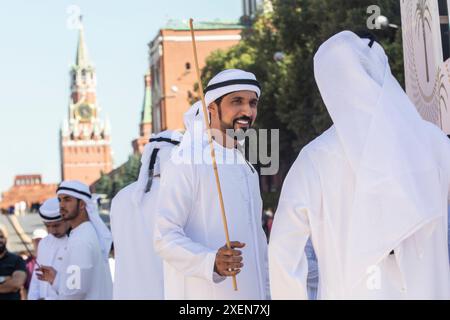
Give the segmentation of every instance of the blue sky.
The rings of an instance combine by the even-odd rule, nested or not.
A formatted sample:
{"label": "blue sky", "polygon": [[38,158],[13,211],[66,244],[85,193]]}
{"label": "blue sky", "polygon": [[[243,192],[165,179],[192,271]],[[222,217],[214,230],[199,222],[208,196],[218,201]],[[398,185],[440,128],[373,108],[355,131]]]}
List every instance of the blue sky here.
{"label": "blue sky", "polygon": [[75,59],[78,32],[68,27],[71,15],[68,11],[71,5],[76,5],[81,9],[88,51],[97,71],[97,94],[103,117],[107,116],[111,121],[114,163],[116,167],[126,160],[131,151],[131,140],[138,135],[138,126],[143,95],[143,75],[148,64],[147,45],[168,19],[182,19],[209,20],[220,19],[227,20],[238,19],[242,13],[241,0],[97,0],[21,0],[7,1],[1,0],[0,6],[0,191],[5,191],[12,185],[15,174],[41,173],[45,182],[56,183],[60,180],[59,129],[62,121],[67,115],[69,92],[69,67]]}

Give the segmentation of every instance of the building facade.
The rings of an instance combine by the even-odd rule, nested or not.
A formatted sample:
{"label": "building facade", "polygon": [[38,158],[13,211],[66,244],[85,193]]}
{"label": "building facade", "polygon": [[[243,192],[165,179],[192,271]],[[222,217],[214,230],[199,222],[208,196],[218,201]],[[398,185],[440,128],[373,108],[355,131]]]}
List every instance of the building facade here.
{"label": "building facade", "polygon": [[[183,114],[190,106],[190,101],[196,94],[193,88],[197,80],[190,31],[187,21],[177,21],[171,20],[165,27],[160,30],[154,40],[149,43],[149,59],[152,85],[151,89],[152,105],[152,132],[157,133],[164,130],[170,130],[183,129]],[[224,50],[239,43],[243,26],[236,23],[214,22],[200,22],[195,24],[197,49],[200,69],[204,67],[206,59],[213,51],[220,49]]]}
{"label": "building facade", "polygon": [[13,186],[7,191],[2,193],[2,200],[0,203],[0,209],[3,211],[8,211],[12,212],[17,205],[23,203],[27,209],[36,209],[46,200],[54,196],[55,198],[57,186],[56,184],[43,184],[41,175],[37,174],[30,175],[19,175],[15,176]]}

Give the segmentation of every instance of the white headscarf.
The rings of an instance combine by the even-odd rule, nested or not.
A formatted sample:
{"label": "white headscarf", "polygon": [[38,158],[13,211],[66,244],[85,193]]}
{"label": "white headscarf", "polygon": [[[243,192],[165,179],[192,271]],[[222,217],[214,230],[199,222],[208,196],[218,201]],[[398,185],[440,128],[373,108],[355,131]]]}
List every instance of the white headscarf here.
{"label": "white headscarf", "polygon": [[333,121],[338,137],[355,175],[355,192],[348,197],[353,197],[353,209],[349,215],[348,232],[342,254],[347,272],[344,276],[350,289],[366,274],[367,268],[378,263],[400,245],[402,241],[435,219],[442,216],[439,170],[430,145],[428,127],[391,73],[383,48],[376,42],[369,48],[367,39],[362,39],[352,32],[344,31],[332,37],[321,45],[314,58],[314,70],[316,81],[323,99]]}
{"label": "white headscarf", "polygon": [[43,221],[46,222],[53,222],[60,221],[62,218],[60,212],[59,200],[55,197],[56,198],[51,198],[47,200],[40,206],[39,210],[39,214]]}
{"label": "white headscarf", "polygon": [[184,113],[183,117],[186,130],[187,131],[191,132],[193,129],[196,122],[198,122],[204,129],[204,124],[203,120],[204,118],[203,113],[202,102],[201,101],[197,101]]}
{"label": "white headscarf", "polygon": [[229,93],[239,91],[254,91],[259,98],[261,91],[260,86],[254,74],[252,73],[237,69],[227,69],[219,73],[210,80],[207,86],[204,91],[205,93],[205,97],[206,107],[217,99]]}
{"label": "white headscarf", "polygon": [[[205,89],[205,103],[207,107],[217,99],[227,94],[238,91],[254,91],[259,98],[261,92],[260,85],[256,79],[255,75],[252,73],[237,69],[227,69],[222,71],[212,78]],[[197,101],[192,105],[184,115],[184,122],[186,129],[186,135],[190,135],[192,138],[196,138],[200,131],[204,131],[206,128],[204,121],[203,109],[201,101]],[[191,140],[185,138],[184,141]]]}
{"label": "white headscarf", "polygon": [[[153,176],[160,174],[161,167],[161,163],[168,159],[161,160],[161,153],[158,151],[164,148],[171,148],[180,143],[183,136],[180,132],[167,130],[159,133],[151,138],[149,142],[145,145],[143,153],[141,157],[141,165],[136,187],[134,188],[133,200],[134,204],[139,208],[143,195],[148,192],[147,188],[150,187],[149,182],[149,174]],[[155,158],[151,168],[150,167],[152,154]],[[152,168],[153,172],[148,172]]]}
{"label": "white headscarf", "polygon": [[112,242],[112,236],[110,231],[100,217],[97,207],[97,203],[94,201],[94,197],[91,193],[87,185],[79,181],[73,180],[61,182],[57,190],[57,195],[64,194],[81,200],[85,202],[86,206],[87,213],[90,221],[92,223],[97,235],[102,253],[102,255],[107,262],[111,248]]}

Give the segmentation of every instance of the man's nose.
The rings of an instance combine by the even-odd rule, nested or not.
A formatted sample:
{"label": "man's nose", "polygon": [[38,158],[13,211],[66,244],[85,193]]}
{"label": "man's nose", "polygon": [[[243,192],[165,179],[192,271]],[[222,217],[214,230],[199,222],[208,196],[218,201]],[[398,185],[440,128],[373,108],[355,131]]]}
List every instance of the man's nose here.
{"label": "man's nose", "polygon": [[242,106],[241,110],[240,115],[243,116],[251,117],[252,115],[252,111],[251,107],[249,103],[244,103]]}

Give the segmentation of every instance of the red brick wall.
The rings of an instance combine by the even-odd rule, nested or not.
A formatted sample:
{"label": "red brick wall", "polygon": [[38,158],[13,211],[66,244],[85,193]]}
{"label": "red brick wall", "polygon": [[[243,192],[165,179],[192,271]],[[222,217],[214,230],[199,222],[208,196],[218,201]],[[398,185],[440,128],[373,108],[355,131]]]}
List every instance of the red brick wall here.
{"label": "red brick wall", "polygon": [[[162,130],[170,129],[171,130],[184,128],[183,121],[183,115],[190,106],[188,99],[188,92],[190,91],[196,95],[193,91],[193,87],[197,80],[193,51],[191,41],[171,41],[162,40],[163,51],[161,72],[163,73],[162,78],[163,96],[167,96],[162,100],[162,113],[163,123]],[[217,40],[209,41],[196,41],[200,69],[204,67],[206,58],[214,51],[218,49],[226,49],[234,45],[238,44],[239,40]],[[229,35],[233,36],[240,35],[241,29],[234,29],[232,30],[200,30],[196,31],[196,36],[225,36]],[[190,31],[162,30],[160,34],[164,37],[173,36],[190,37]],[[170,89],[175,85],[179,90],[175,93]],[[186,70],[186,63],[190,63],[190,70]]]}
{"label": "red brick wall", "polygon": [[101,177],[101,172],[108,173],[112,170],[112,164],[111,149],[110,145],[105,145],[93,146],[86,145],[82,146],[63,146],[63,180],[70,180],[74,179],[79,180],[89,185]]}
{"label": "red brick wall", "polygon": [[[2,194],[2,200],[0,203],[0,209],[4,210],[8,210],[9,207],[14,207],[15,204],[19,202],[24,201],[27,203],[27,207],[30,208],[32,204],[38,203],[41,204],[46,200],[52,197],[56,196],[57,184],[43,184],[42,180],[40,175],[21,175],[15,177],[15,184],[7,191]],[[30,180],[29,184],[19,184],[18,180]],[[41,183],[34,183],[30,181],[36,179]]]}

